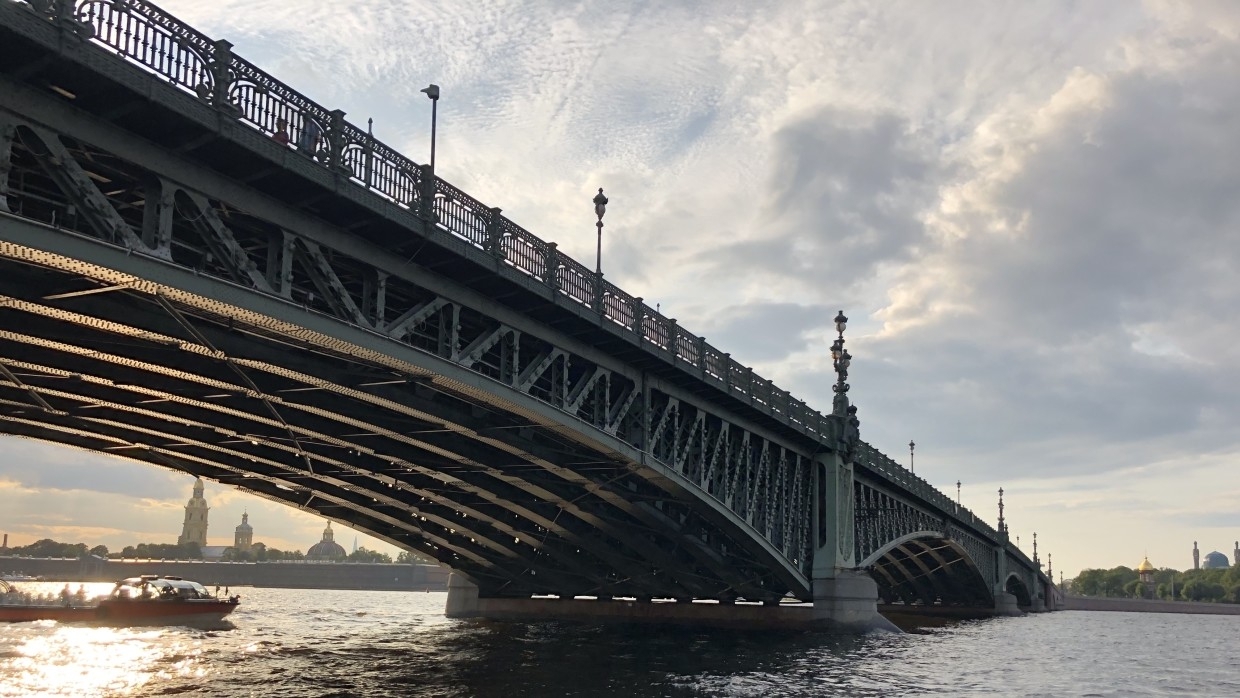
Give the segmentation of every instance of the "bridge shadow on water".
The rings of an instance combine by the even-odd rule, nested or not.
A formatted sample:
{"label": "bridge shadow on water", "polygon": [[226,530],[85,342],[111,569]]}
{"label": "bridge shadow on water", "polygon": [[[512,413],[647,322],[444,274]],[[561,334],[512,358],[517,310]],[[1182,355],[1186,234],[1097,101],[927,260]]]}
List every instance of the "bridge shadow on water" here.
{"label": "bridge shadow on water", "polygon": [[[911,636],[888,632],[854,636],[801,631],[750,631],[622,624],[601,625],[567,622],[464,621],[417,638],[415,651],[400,637],[378,638],[363,651],[368,676],[361,678],[368,687],[365,695],[507,698],[518,696],[801,696],[808,695],[887,696],[900,672],[900,658],[916,640]],[[953,619],[924,617],[922,626],[910,621],[909,629],[918,634],[932,634],[925,621],[940,627],[961,622]],[[337,691],[312,695],[353,696],[351,680]],[[320,681],[319,690],[331,685]]]}

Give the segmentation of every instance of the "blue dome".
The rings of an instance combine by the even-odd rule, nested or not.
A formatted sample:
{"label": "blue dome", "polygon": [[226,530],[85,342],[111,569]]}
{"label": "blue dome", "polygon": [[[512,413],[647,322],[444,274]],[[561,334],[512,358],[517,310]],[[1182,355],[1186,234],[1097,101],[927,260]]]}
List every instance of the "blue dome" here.
{"label": "blue dome", "polygon": [[1202,566],[1205,569],[1225,569],[1230,567],[1227,556],[1217,551],[1213,551],[1204,556],[1204,560]]}

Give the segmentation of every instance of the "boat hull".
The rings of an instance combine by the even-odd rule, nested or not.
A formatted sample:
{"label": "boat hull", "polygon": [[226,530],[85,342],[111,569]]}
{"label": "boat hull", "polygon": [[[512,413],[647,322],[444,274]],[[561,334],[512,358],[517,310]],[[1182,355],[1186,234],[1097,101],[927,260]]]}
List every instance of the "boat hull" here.
{"label": "boat hull", "polygon": [[238,606],[237,602],[226,600],[214,600],[140,601],[105,599],[95,606],[78,607],[35,605],[0,605],[0,622],[26,622],[42,620],[124,626],[173,625],[196,626],[218,624]]}

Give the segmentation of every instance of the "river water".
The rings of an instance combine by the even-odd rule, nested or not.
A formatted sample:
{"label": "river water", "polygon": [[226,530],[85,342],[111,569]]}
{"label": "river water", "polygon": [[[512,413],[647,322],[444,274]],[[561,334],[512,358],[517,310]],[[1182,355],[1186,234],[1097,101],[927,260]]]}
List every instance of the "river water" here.
{"label": "river water", "polygon": [[[783,696],[1240,696],[1240,616],[1068,612],[964,622],[911,633],[840,637],[801,632],[748,632],[562,623],[508,623],[448,620],[442,614],[446,593],[263,589],[245,588],[228,630],[201,631],[183,628],[120,629],[61,625],[47,622],[0,625],[0,696],[314,696],[536,697],[567,696],[728,696],[761,698]],[[91,591],[107,591],[109,585],[92,585]]]}

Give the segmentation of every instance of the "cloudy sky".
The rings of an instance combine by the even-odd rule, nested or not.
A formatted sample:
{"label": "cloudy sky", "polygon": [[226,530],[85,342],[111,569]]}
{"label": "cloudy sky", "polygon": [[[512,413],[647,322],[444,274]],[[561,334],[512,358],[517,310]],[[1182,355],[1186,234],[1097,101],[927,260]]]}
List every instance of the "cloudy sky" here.
{"label": "cloudy sky", "polygon": [[[1156,566],[1191,567],[1191,543],[1229,553],[1240,534],[1240,377],[1240,195],[1240,6],[1233,2],[797,2],[441,2],[220,0],[161,0],[164,7],[328,107],[338,107],[416,160],[428,159],[430,104],[418,91],[432,81],[442,86],[436,163],[442,176],[579,259],[591,261],[595,243],[591,197],[602,186],[609,197],[602,262],[607,277],[818,408],[830,408],[830,320],[841,307],[850,317],[851,380],[864,438],[903,463],[914,439],[916,472],[949,493],[994,522],[998,487],[1005,488],[1009,526],[1028,551],[1033,532],[1060,572],[1138,563],[1146,553]],[[192,481],[183,475],[23,442],[8,442],[0,470],[0,526],[20,545],[41,537],[109,544],[174,540]],[[224,544],[247,507],[259,541],[302,550],[319,539],[322,521],[210,483],[211,542]],[[345,529],[336,538],[351,548],[354,533]],[[360,546],[392,550],[359,535]]]}

